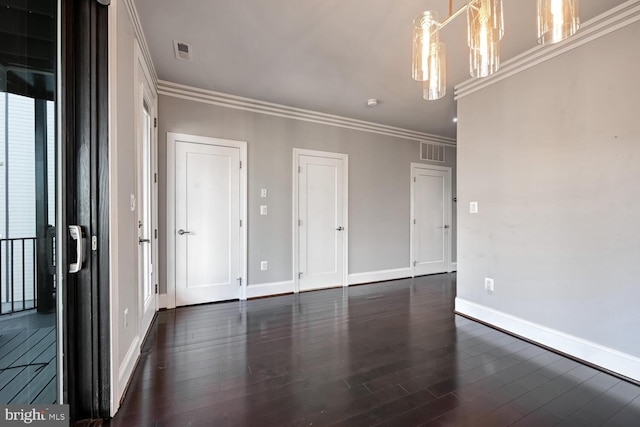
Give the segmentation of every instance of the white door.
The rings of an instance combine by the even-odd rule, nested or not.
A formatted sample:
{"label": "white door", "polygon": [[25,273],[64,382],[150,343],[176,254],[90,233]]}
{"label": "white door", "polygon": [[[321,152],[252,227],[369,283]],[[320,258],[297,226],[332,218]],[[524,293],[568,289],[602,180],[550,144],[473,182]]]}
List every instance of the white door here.
{"label": "white door", "polygon": [[176,302],[177,306],[235,299],[240,298],[241,272],[240,243],[241,239],[240,156],[240,148],[202,144],[177,140],[175,147],[175,188],[176,218],[175,222],[176,278]]}
{"label": "white door", "polygon": [[157,243],[155,231],[157,227],[157,192],[155,176],[156,170],[156,131],[154,120],[157,103],[156,96],[147,67],[138,45],[136,43],[136,79],[137,83],[135,119],[137,136],[136,158],[137,182],[137,193],[138,267],[139,311],[139,325],[140,337],[145,335],[157,310],[156,275],[155,267],[157,263],[155,259],[157,251]]}
{"label": "white door", "polygon": [[300,291],[340,286],[345,285],[346,223],[346,155],[318,154],[309,155],[301,154],[297,155],[298,169],[297,201],[298,225],[298,263],[299,269],[298,282]]}
{"label": "white door", "polygon": [[412,164],[412,255],[415,276],[446,272],[450,271],[450,258],[451,236],[450,228],[451,208],[451,172],[450,168]]}
{"label": "white door", "polygon": [[153,155],[153,137],[154,131],[152,113],[152,108],[146,99],[143,103],[142,112],[139,117],[139,141],[137,153],[138,157],[137,165],[138,171],[138,276],[142,307],[140,319],[140,329],[143,336],[146,332],[156,311],[156,297],[153,264],[154,229],[153,218],[153,181],[154,168]]}

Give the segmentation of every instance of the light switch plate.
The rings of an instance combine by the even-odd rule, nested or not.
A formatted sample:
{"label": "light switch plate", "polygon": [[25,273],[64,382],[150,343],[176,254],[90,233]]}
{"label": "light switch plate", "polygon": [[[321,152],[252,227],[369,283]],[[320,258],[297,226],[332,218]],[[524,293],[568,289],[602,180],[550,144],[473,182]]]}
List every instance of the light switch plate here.
{"label": "light switch plate", "polygon": [[134,194],[131,194],[130,197],[130,209],[132,212],[135,211],[136,205],[136,198]]}
{"label": "light switch plate", "polygon": [[268,197],[268,193],[267,189],[263,188],[262,190],[261,188],[261,195],[260,193],[261,198],[266,198]]}
{"label": "light switch plate", "polygon": [[268,261],[261,261],[260,268],[261,266],[261,271],[265,271],[268,270]]}
{"label": "light switch plate", "polygon": [[474,201],[470,202],[470,213],[474,214],[477,213],[478,213],[478,203],[477,201]]}
{"label": "light switch plate", "polygon": [[267,209],[267,205],[261,205],[260,208],[260,215],[267,215],[268,210]]}

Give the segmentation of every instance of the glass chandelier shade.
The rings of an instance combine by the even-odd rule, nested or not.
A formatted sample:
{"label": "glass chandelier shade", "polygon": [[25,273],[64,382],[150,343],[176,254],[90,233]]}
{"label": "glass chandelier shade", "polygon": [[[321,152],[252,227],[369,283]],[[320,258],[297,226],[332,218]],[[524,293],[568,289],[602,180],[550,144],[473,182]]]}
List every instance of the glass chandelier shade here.
{"label": "glass chandelier shade", "polygon": [[425,81],[429,79],[429,51],[432,43],[438,42],[438,33],[439,27],[437,14],[430,11],[425,11],[415,18],[413,24],[413,59],[412,76],[415,81]]}
{"label": "glass chandelier shade", "polygon": [[470,58],[469,62],[470,66],[470,73],[471,77],[478,78],[486,77],[498,71],[500,66],[499,42],[488,44],[483,48],[477,49],[470,49]]}
{"label": "glass chandelier shade", "polygon": [[480,49],[489,43],[494,43],[500,41],[504,34],[504,24],[502,8],[502,0],[468,0],[467,7],[468,31],[468,45],[470,49]]}
{"label": "glass chandelier shade", "polygon": [[544,45],[556,43],[565,39],[576,33],[579,28],[580,24],[578,13],[578,0],[537,0],[538,39],[538,43]]}
{"label": "glass chandelier shade", "polygon": [[423,98],[426,100],[436,100],[442,98],[446,95],[446,48],[444,43],[440,42],[433,42],[430,47],[428,59],[429,79],[423,83]]}
{"label": "glass chandelier shade", "polygon": [[500,62],[500,41],[504,33],[504,26],[502,8],[502,0],[469,0],[467,10],[468,32],[468,45],[470,49],[470,75],[475,78],[485,77],[490,75],[499,70]]}

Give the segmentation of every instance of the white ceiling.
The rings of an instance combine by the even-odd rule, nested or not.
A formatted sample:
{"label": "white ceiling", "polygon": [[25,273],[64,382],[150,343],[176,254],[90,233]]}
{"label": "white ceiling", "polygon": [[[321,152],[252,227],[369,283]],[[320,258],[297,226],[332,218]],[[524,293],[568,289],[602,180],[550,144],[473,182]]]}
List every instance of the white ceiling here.
{"label": "white ceiling", "polygon": [[[211,90],[448,137],[456,137],[456,106],[453,97],[453,86],[469,79],[468,52],[466,46],[466,16],[462,15],[441,31],[441,40],[448,46],[447,97],[437,101],[424,101],[421,96],[421,85],[411,79],[411,34],[413,18],[424,10],[435,10],[442,19],[448,15],[449,0],[136,0],[136,5],[159,79]],[[503,0],[505,34],[501,44],[502,62],[536,46],[536,0]],[[624,2],[624,0],[580,0],[580,15],[583,22]],[[193,62],[177,61],[174,56],[173,39],[193,45]],[[368,98],[379,98],[380,104],[374,108],[366,107]],[[454,0],[454,9],[464,4],[465,0]]]}

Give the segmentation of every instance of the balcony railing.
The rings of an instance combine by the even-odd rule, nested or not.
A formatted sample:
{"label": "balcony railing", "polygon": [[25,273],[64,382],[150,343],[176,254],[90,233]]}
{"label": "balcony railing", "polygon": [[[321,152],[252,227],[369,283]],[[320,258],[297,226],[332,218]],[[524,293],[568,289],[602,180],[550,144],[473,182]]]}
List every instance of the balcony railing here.
{"label": "balcony railing", "polygon": [[0,263],[1,315],[20,312],[37,308],[37,237],[28,237],[26,238],[18,238],[0,239]]}

